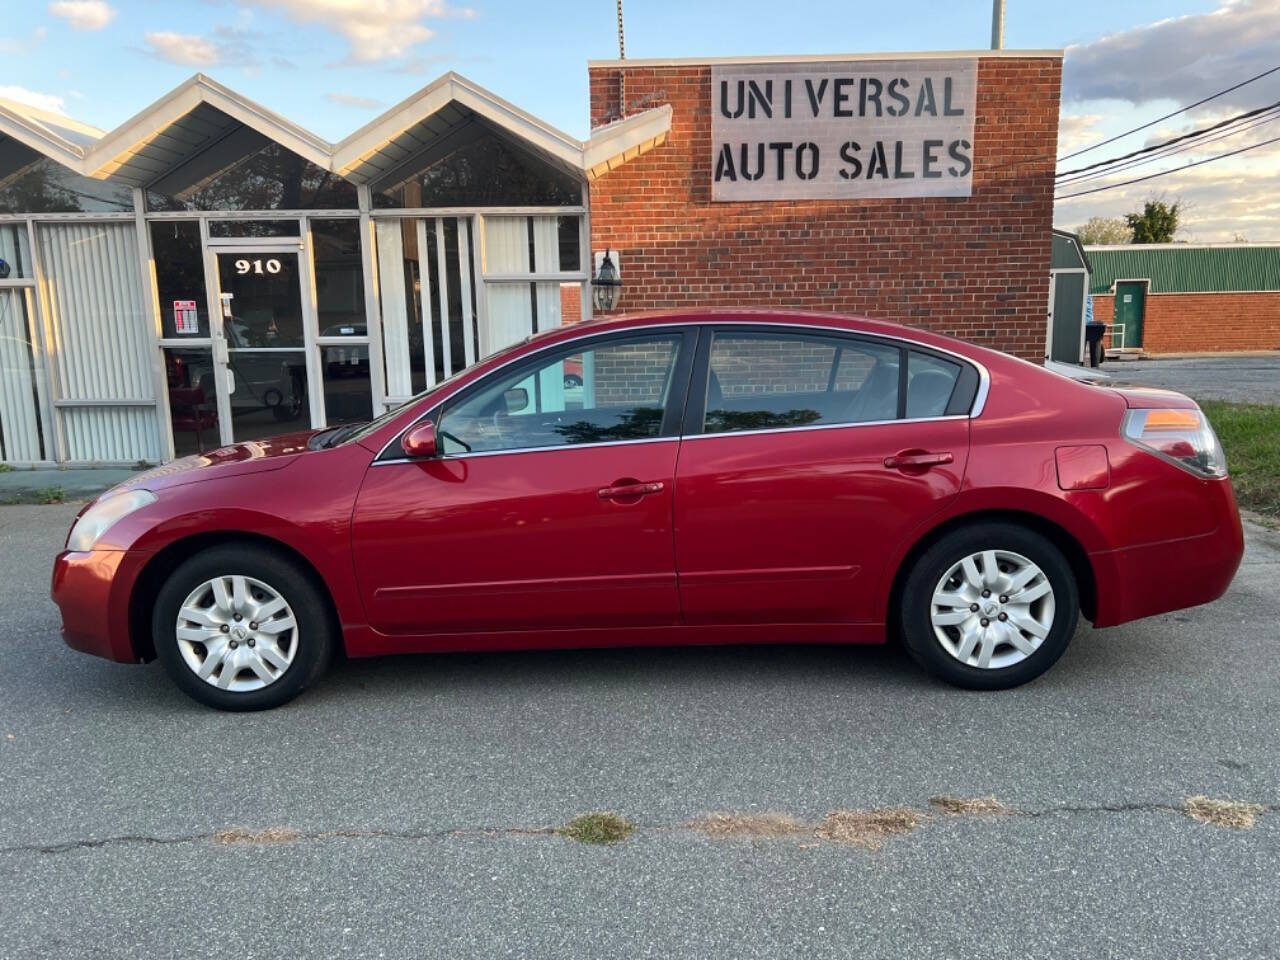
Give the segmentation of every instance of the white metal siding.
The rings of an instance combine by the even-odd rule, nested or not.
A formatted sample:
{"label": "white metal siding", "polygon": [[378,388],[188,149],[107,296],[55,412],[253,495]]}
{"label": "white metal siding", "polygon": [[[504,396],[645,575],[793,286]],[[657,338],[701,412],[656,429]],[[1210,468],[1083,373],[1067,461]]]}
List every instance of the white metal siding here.
{"label": "white metal siding", "polygon": [[30,343],[26,309],[27,288],[0,289],[0,431],[3,435],[3,442],[0,446],[0,460],[27,461],[41,460],[38,419],[36,410],[32,363],[34,352]]}
{"label": "white metal siding", "polygon": [[[38,232],[56,389],[56,401],[75,401],[82,405],[58,407],[68,460],[81,461],[157,459],[162,457],[151,355],[154,346],[143,292],[134,223],[58,223],[39,225]],[[110,405],[110,401],[146,402],[151,405]]]}

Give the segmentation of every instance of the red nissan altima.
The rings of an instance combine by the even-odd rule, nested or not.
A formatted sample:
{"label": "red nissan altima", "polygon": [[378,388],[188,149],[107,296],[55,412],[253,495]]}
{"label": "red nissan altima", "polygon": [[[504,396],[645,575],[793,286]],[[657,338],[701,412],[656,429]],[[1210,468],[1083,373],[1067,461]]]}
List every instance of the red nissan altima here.
{"label": "red nissan altima", "polygon": [[338,646],[354,657],[409,652],[699,643],[877,643],[898,634],[918,664],[952,684],[987,689],[1015,686],[1041,674],[1063,654],[1081,613],[1099,628],[1210,601],[1224,594],[1243,555],[1242,531],[1220,444],[1197,404],[1177,393],[1083,385],[1004,354],[924,331],[862,319],[775,312],[651,314],[561,328],[497,353],[372,422],[234,445],[147,471],[82,509],[54,566],[52,588],[71,647],[126,663],[158,659],[185,693],[216,708],[253,710],[285,703],[318,678]]}

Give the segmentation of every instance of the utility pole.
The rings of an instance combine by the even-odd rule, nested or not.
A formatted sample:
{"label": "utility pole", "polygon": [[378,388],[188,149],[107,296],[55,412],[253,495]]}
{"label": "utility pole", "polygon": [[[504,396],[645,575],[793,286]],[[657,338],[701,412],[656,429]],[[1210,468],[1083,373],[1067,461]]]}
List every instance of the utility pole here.
{"label": "utility pole", "polygon": [[[616,0],[619,55],[619,60],[625,60],[624,24],[623,15],[623,0]],[[625,75],[625,67],[620,65],[619,70],[619,103],[618,114],[619,118],[624,118],[626,110]]]}
{"label": "utility pole", "polygon": [[[991,49],[996,50],[1002,49],[1004,45],[1004,12],[1005,4],[1004,0],[993,0],[991,43]],[[621,1],[619,0],[619,9]]]}

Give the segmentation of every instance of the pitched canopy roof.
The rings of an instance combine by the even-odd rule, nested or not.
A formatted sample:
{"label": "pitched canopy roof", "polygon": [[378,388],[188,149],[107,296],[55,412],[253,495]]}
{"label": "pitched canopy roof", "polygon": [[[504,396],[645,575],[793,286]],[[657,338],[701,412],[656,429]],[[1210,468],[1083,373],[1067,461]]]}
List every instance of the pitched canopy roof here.
{"label": "pitched canopy roof", "polygon": [[590,180],[664,141],[670,127],[671,107],[658,107],[595,130],[585,142],[555,128],[452,71],[340,141],[336,145],[199,73],[108,133],[28,106],[0,100],[0,149],[10,138],[84,175],[154,189],[178,181],[192,182],[273,141],[319,166],[357,183],[386,184],[409,169],[448,155],[485,133],[493,133],[577,176]]}

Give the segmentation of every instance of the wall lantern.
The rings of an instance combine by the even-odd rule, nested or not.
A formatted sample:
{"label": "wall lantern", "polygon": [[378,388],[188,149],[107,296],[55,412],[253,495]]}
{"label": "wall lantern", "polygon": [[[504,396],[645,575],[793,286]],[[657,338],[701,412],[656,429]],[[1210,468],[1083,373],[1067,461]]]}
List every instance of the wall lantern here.
{"label": "wall lantern", "polygon": [[607,248],[597,266],[595,277],[592,281],[594,306],[597,310],[603,313],[611,311],[616,305],[619,297],[622,284],[619,271]]}

